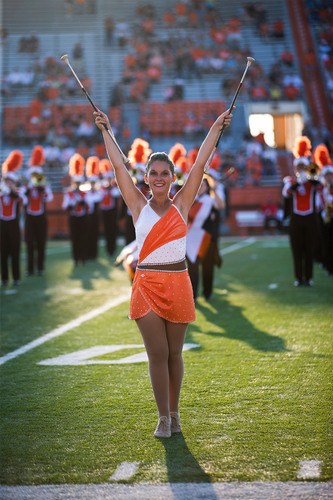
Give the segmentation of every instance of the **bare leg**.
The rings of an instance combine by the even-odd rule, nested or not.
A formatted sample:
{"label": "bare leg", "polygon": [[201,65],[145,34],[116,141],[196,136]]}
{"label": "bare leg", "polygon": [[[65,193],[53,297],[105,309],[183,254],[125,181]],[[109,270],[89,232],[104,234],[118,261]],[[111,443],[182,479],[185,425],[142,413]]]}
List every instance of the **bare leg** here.
{"label": "bare leg", "polygon": [[169,348],[166,331],[166,321],[158,316],[152,310],[145,316],[136,321],[142,336],[147,352],[149,363],[149,371],[154,395],[158,410],[160,416],[165,416],[169,417],[169,369],[168,365],[169,355]]}
{"label": "bare leg", "polygon": [[169,359],[168,363],[169,371],[169,389],[170,411],[173,412],[178,412],[179,399],[184,370],[182,351],[187,328],[187,324],[166,322],[166,329],[169,348]]}

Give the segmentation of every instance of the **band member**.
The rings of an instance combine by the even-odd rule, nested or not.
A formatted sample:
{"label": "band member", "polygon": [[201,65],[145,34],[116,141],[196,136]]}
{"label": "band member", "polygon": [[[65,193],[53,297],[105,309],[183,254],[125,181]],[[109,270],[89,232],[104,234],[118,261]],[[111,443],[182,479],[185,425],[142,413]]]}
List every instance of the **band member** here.
{"label": "band member", "polygon": [[[188,221],[188,230],[186,250],[188,269],[192,285],[194,299],[197,300],[200,277],[200,269],[201,267],[203,295],[206,299],[210,298],[213,290],[214,272],[215,266],[221,267],[222,263],[218,248],[218,241],[220,226],[220,212],[224,207],[224,201],[223,194],[217,187],[217,182],[213,180],[211,176],[206,175],[203,179],[195,200],[189,212]],[[215,172],[211,169],[211,173]]]}
{"label": "band member", "polygon": [[116,248],[117,230],[117,219],[119,211],[120,192],[116,184],[115,178],[112,166],[108,159],[102,159],[99,163],[99,169],[102,176],[100,211],[101,211],[104,236],[106,244],[106,248],[107,254],[111,257],[114,253]]}
{"label": "band member", "polygon": [[318,230],[316,212],[316,193],[322,191],[322,186],[311,171],[312,167],[310,163],[311,151],[311,143],[308,137],[302,136],[297,138],[293,149],[294,159],[293,163],[295,176],[292,180],[288,179],[284,185],[282,192],[283,197],[292,199],[289,232],[289,237],[293,260],[294,275],[295,279],[294,284],[297,288],[302,285],[309,286],[313,286],[314,243]]}
{"label": "band member", "polygon": [[[151,152],[148,142],[140,138],[135,138],[128,153],[128,157],[130,161],[130,173],[135,184],[142,193],[146,196],[148,195],[148,189],[147,185],[144,181],[145,166]],[[135,239],[135,230],[130,209],[124,205],[125,217],[125,239],[126,245],[131,244]]]}
{"label": "band member", "polygon": [[170,148],[169,153],[170,158],[173,162],[175,166],[175,173],[177,177],[176,183],[173,184],[170,191],[170,196],[172,197],[180,190],[183,185],[185,181],[191,165],[189,160],[187,157],[187,151],[184,145],[180,143],[176,143]]}
{"label": "band member", "polygon": [[35,265],[37,268],[37,273],[39,276],[43,275],[45,268],[45,253],[47,237],[47,223],[46,204],[53,200],[53,194],[51,188],[47,182],[42,168],[45,162],[44,151],[43,146],[37,145],[33,150],[30,158],[29,177],[27,186],[25,190],[25,194],[28,200],[25,212],[25,237],[27,252],[27,269],[26,273],[29,277],[35,273]]}
{"label": "band member", "polygon": [[80,154],[76,153],[70,158],[69,165],[69,174],[71,178],[71,187],[64,195],[62,208],[68,212],[69,218],[69,229],[72,248],[72,257],[76,267],[80,262],[84,264],[87,259],[88,227],[88,214],[91,209],[85,190],[80,189],[85,180],[84,173],[85,160]]}
{"label": "band member", "polygon": [[333,170],[332,159],[331,159],[326,145],[321,144],[316,147],[313,155],[315,163],[321,167],[320,178],[323,185],[323,190],[321,194],[322,206],[321,214],[322,225],[321,223],[322,235],[323,265],[329,275],[333,275]]}
{"label": "band member", "polygon": [[18,150],[13,150],[2,165],[2,178],[0,186],[0,242],[1,264],[1,286],[7,286],[9,279],[9,261],[11,261],[11,267],[13,282],[15,286],[20,284],[20,251],[21,235],[19,223],[20,211],[20,205],[28,203],[23,191],[18,188],[19,178],[17,172],[20,168],[23,162],[23,153]]}
{"label": "band member", "polygon": [[90,189],[87,190],[86,197],[89,203],[88,224],[87,258],[90,260],[96,260],[98,255],[99,224],[99,205],[102,197],[100,187],[98,182],[99,180],[99,158],[96,156],[91,156],[87,158],[86,165],[86,174],[87,180],[90,184]]}
{"label": "band member", "polygon": [[115,263],[116,266],[122,265],[124,269],[127,273],[129,277],[131,282],[133,282],[138,261],[139,255],[138,246],[136,240],[125,246],[117,257]]}

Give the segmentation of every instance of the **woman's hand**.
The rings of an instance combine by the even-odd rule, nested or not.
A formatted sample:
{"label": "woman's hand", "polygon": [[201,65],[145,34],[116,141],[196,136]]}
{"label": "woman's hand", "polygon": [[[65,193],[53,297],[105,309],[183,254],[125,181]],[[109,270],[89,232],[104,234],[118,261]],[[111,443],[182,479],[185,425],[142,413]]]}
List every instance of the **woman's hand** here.
{"label": "woman's hand", "polygon": [[98,128],[102,131],[105,130],[105,125],[110,131],[111,129],[111,128],[109,120],[106,114],[99,110],[98,111],[97,113],[96,110],[93,114],[95,118],[95,123]]}
{"label": "woman's hand", "polygon": [[[222,126],[227,127],[230,125],[233,114],[232,116],[231,112],[232,110],[228,109],[218,117],[215,123],[216,124],[221,128]],[[235,106],[233,106],[233,108],[234,110]]]}

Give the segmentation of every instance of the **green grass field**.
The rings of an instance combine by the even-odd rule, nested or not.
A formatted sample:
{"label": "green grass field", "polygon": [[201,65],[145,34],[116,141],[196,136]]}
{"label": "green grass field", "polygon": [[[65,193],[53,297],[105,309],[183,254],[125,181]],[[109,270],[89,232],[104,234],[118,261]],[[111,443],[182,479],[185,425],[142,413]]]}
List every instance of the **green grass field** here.
{"label": "green grass field", "polygon": [[[123,359],[144,352],[136,324],[128,319],[130,282],[122,269],[114,267],[101,248],[99,260],[74,269],[70,258],[68,242],[52,242],[48,244],[46,276],[25,278],[18,289],[1,289],[1,432],[0,483],[10,485],[30,484],[107,483],[121,462],[139,463],[137,471],[128,481],[132,483],[243,481],[296,481],[301,461],[316,460],[320,462],[319,482],[333,479],[332,434],[332,386],[333,280],[316,264],[313,288],[294,288],[290,252],[287,239],[282,237],[261,238],[232,252],[235,241],[222,241],[221,246],[225,252],[223,267],[217,271],[215,293],[209,303],[200,298],[197,307],[197,321],[189,327],[186,343],[198,346],[184,352],[185,372],[181,403],[183,434],[166,440],[158,440],[153,437],[157,416],[145,361],[124,363]],[[62,331],[56,329],[107,303],[103,311],[80,324],[73,323]],[[78,364],[73,364],[73,357],[55,358],[90,349]],[[113,308],[112,299],[124,300]],[[124,345],[119,351],[110,347]],[[39,345],[30,343],[41,338]],[[53,337],[42,337],[54,331]],[[91,351],[101,345],[100,351]]]}

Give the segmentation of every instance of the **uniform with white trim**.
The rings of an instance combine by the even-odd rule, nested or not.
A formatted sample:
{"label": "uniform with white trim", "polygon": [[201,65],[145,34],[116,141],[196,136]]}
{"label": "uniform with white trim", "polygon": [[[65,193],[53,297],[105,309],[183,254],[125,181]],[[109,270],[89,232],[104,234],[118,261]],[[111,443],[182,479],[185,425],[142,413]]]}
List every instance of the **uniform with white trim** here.
{"label": "uniform with white trim", "polygon": [[316,212],[316,194],[322,190],[322,185],[309,173],[311,167],[309,158],[311,154],[311,142],[305,135],[297,138],[293,152],[295,157],[293,164],[295,173],[295,178],[288,178],[285,183],[282,192],[283,197],[291,200],[291,209],[289,231],[289,237],[293,260],[294,276],[295,278],[294,285],[298,287],[302,285],[309,286],[313,286],[314,241],[318,231]]}
{"label": "uniform with white trim", "polygon": [[7,286],[9,279],[9,261],[11,265],[12,276],[14,285],[18,285],[20,281],[20,252],[21,234],[19,222],[20,212],[20,207],[28,202],[25,195],[18,187],[19,178],[17,173],[23,162],[23,156],[22,152],[18,150],[13,150],[2,165],[2,178],[0,188],[0,232],[1,276],[1,282],[2,286]]}
{"label": "uniform with white trim", "polygon": [[34,274],[36,265],[38,275],[43,275],[45,268],[45,254],[47,238],[47,223],[46,204],[53,200],[53,194],[51,189],[46,180],[42,167],[45,162],[44,151],[42,146],[36,145],[33,150],[30,158],[29,177],[28,184],[25,190],[25,194],[28,200],[25,212],[25,237],[27,252],[27,268],[26,272],[29,277]]}

